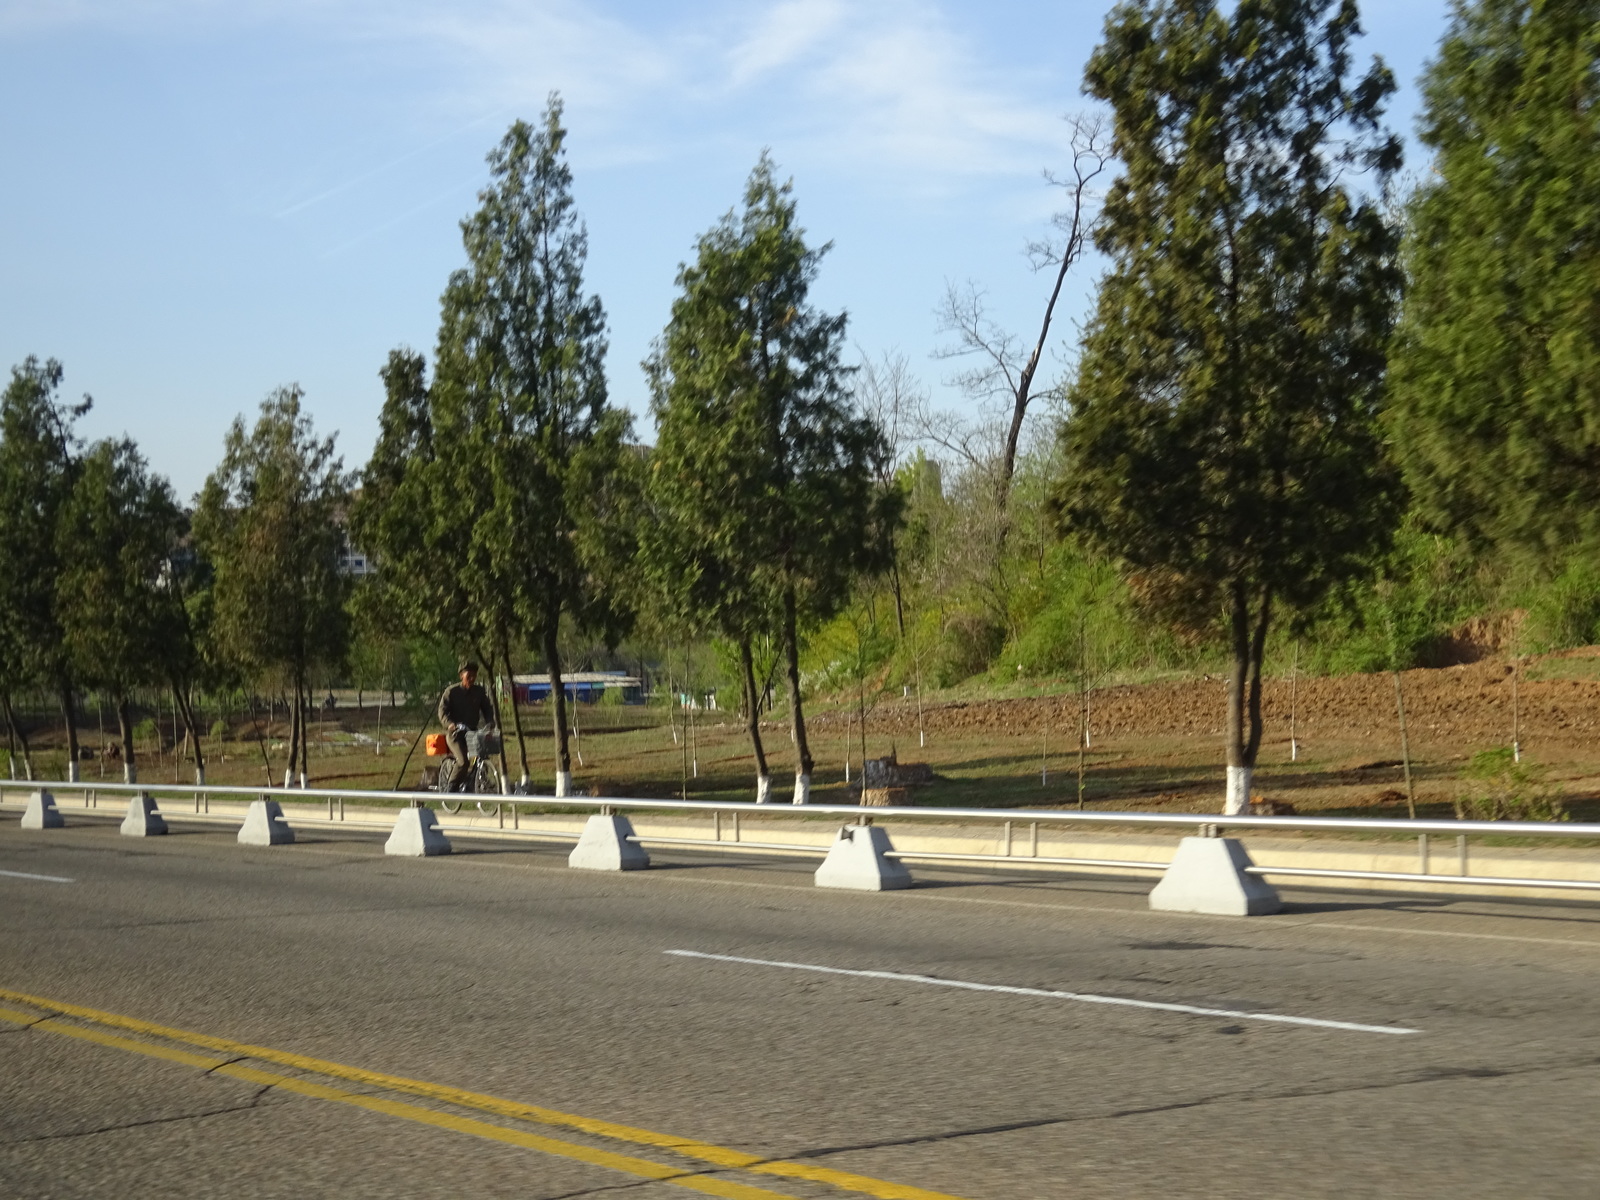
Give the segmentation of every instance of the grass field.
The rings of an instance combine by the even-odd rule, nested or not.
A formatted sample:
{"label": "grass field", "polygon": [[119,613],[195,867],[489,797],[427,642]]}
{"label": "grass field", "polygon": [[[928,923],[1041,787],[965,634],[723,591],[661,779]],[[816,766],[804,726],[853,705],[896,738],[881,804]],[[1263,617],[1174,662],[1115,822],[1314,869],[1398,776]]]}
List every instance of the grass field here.
{"label": "grass field", "polygon": [[[1466,763],[1477,752],[1510,743],[1514,721],[1523,747],[1577,819],[1600,819],[1600,650],[1592,648],[1535,660],[1520,666],[1513,698],[1510,663],[1492,659],[1466,667],[1406,672],[1402,677],[1418,816],[1452,817]],[[866,751],[872,758],[895,751],[902,762],[927,761],[937,777],[910,794],[918,805],[1001,808],[1072,808],[1079,802],[1078,697],[1064,683],[1038,680],[986,691],[975,687],[925,697],[921,724],[914,698],[881,696],[867,708]],[[1266,734],[1257,767],[1256,791],[1308,815],[1406,816],[1405,785],[1392,676],[1368,675],[1268,681],[1265,698]],[[1223,681],[1201,675],[1103,688],[1090,697],[1092,744],[1083,755],[1083,803],[1098,809],[1210,812],[1221,808]],[[660,707],[576,706],[574,781],[584,794],[653,798],[679,796],[730,803],[754,799],[754,758],[743,727],[732,713],[698,712],[688,724]],[[380,731],[377,709],[343,708],[313,726],[310,783],[367,790],[417,787],[427,762],[420,748],[405,762],[419,728],[433,729],[424,709],[384,709]],[[859,780],[862,751],[857,697],[814,700],[808,711],[816,803],[854,803],[858,797],[845,779]],[[268,781],[262,746],[281,784],[287,731],[281,721],[255,738],[252,724],[243,721],[223,743],[208,745],[208,779],[215,783],[260,784]],[[553,782],[553,742],[544,708],[523,710],[533,790],[548,792]],[[768,718],[762,728],[778,799],[785,799],[795,760],[785,721]],[[186,783],[193,771],[170,752],[141,762],[141,779]],[[119,766],[84,763],[85,778],[118,776]],[[512,779],[519,774],[515,740],[506,738]],[[1290,761],[1290,706],[1300,753]]]}

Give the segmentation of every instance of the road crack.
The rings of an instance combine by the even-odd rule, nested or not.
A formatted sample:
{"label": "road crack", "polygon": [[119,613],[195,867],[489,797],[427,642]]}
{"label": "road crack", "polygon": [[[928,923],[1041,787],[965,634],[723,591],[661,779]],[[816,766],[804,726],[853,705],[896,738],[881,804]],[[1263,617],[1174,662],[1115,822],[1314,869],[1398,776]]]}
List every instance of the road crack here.
{"label": "road crack", "polygon": [[1270,1093],[1230,1091],[1171,1103],[1072,1116],[1052,1116],[847,1145],[810,1149],[763,1160],[761,1164],[820,1158],[852,1152],[959,1140],[1045,1127],[1130,1118],[1236,1102],[1271,1102],[1385,1090],[1462,1079],[1494,1079],[1600,1066],[1600,1057],[1571,1062],[1506,1068],[1472,1067],[1431,1069],[1406,1078],[1374,1083]]}
{"label": "road crack", "polygon": [[3,1146],[15,1146],[36,1143],[90,1137],[108,1133],[184,1122],[205,1120],[213,1117],[256,1110],[270,1087],[263,1087],[246,1103],[194,1113],[107,1125],[91,1129],[71,1132],[39,1135],[0,1142]]}

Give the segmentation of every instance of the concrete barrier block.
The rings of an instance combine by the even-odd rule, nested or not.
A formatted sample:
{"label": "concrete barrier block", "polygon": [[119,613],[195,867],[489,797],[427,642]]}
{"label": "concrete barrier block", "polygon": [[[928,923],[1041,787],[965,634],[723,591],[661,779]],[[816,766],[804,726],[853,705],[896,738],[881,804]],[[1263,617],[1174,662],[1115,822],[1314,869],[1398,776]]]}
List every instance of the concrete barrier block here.
{"label": "concrete barrier block", "polygon": [[887,831],[875,826],[852,825],[841,828],[825,859],[815,874],[815,885],[821,887],[876,891],[903,889],[911,886],[913,881],[909,872],[899,860],[885,857],[885,853],[894,850]]}
{"label": "concrete barrier block", "polygon": [[615,814],[595,814],[588,819],[579,841],[569,856],[569,867],[580,869],[614,871],[643,869],[649,867],[649,856],[638,843],[626,840],[635,834],[629,818]]}
{"label": "concrete barrier block", "polygon": [[168,828],[154,798],[148,794],[139,794],[131,797],[126,815],[120,827],[121,834],[125,836],[159,836],[168,834]]}
{"label": "concrete barrier block", "polygon": [[1184,837],[1181,841],[1169,867],[1149,896],[1149,905],[1152,910],[1221,915],[1264,915],[1280,911],[1282,903],[1275,889],[1258,876],[1246,874],[1245,869],[1253,865],[1246,849],[1237,838]]}
{"label": "concrete barrier block", "polygon": [[240,844],[265,846],[295,843],[295,833],[286,821],[280,803],[274,799],[263,798],[251,802],[245,819],[237,835],[237,840]]}
{"label": "concrete barrier block", "polygon": [[59,828],[65,825],[64,817],[51,793],[43,790],[38,790],[31,793],[21,820],[21,829],[36,829]]}
{"label": "concrete barrier block", "polygon": [[437,827],[437,819],[432,810],[426,807],[409,807],[401,810],[391,834],[385,845],[385,853],[389,855],[419,857],[447,854],[451,852],[451,843]]}

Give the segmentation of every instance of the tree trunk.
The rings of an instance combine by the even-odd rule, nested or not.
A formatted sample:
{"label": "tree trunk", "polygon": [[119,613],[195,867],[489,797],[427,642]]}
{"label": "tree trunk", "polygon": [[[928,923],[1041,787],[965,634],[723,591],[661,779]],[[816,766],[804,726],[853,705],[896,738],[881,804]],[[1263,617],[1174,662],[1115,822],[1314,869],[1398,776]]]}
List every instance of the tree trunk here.
{"label": "tree trunk", "polygon": [[267,786],[270,788],[273,784],[273,773],[269,753],[257,710],[257,696],[252,692],[249,698],[249,705],[252,724],[263,760]]}
{"label": "tree trunk", "polygon": [[29,743],[18,718],[10,694],[6,693],[0,700],[3,705],[9,733],[16,743],[20,745],[25,779],[32,782],[34,774]]}
{"label": "tree trunk", "polygon": [[299,746],[300,727],[299,718],[300,712],[297,698],[292,704],[286,698],[286,707],[290,725],[288,753],[284,776],[283,785],[286,789],[293,786]]}
{"label": "tree trunk", "polygon": [[1229,681],[1227,733],[1227,791],[1223,811],[1226,816],[1248,813],[1253,772],[1262,738],[1261,675],[1266,635],[1270,623],[1271,593],[1264,588],[1260,594],[1258,611],[1252,615],[1249,590],[1243,581],[1237,581],[1232,588],[1231,638],[1232,660]]}
{"label": "tree trunk", "polygon": [[807,741],[801,700],[800,677],[798,661],[797,608],[794,590],[791,585],[784,590],[783,633],[785,662],[791,712],[791,727],[797,758],[793,804],[808,804],[813,761]]}
{"label": "tree trunk", "polygon": [[190,698],[174,684],[173,694],[191,743],[195,774],[196,786],[203,786],[205,782],[205,765],[197,716]]}
{"label": "tree trunk", "polygon": [[902,584],[899,567],[898,548],[895,540],[891,538],[891,575],[895,604],[898,636],[903,643],[906,633]]}
{"label": "tree trunk", "polygon": [[560,607],[551,606],[554,610],[547,615],[544,632],[544,647],[549,675],[557,764],[555,794],[558,798],[570,795],[571,778],[567,712],[557,638]]}
{"label": "tree trunk", "polygon": [[770,799],[771,777],[760,734],[760,695],[755,681],[752,646],[750,636],[743,636],[739,644],[741,672],[745,698],[746,722],[757,766],[757,803],[767,803]]}
{"label": "tree trunk", "polygon": [[507,673],[508,686],[510,690],[510,704],[512,720],[517,739],[521,777],[520,782],[525,791],[529,782],[530,774],[524,730],[521,721],[512,664],[508,649],[503,645],[503,657]]}
{"label": "tree trunk", "polygon": [[79,735],[74,692],[70,678],[61,678],[59,687],[60,701],[67,734],[67,764],[66,781],[75,783],[79,781]]}
{"label": "tree trunk", "polygon": [[299,785],[302,789],[306,787],[310,778],[309,765],[309,718],[311,711],[311,704],[308,687],[301,683],[297,691],[296,702],[301,714],[300,723],[301,732],[300,743],[300,764]]}
{"label": "tree trunk", "polygon": [[123,751],[124,783],[137,783],[137,775],[135,742],[128,698],[125,693],[120,691],[115,694],[115,705]]}

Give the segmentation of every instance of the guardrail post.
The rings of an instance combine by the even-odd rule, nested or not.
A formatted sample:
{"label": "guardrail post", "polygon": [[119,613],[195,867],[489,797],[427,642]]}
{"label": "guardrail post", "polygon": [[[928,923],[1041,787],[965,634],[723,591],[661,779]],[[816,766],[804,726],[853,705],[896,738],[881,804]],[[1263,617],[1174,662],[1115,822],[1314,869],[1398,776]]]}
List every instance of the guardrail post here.
{"label": "guardrail post", "polygon": [[436,816],[431,809],[415,801],[412,806],[401,809],[392,832],[385,844],[386,855],[418,857],[441,855],[451,853],[451,844],[438,827]]}
{"label": "guardrail post", "polygon": [[263,797],[251,802],[244,821],[238,832],[237,840],[240,844],[266,846],[295,843],[295,834],[287,822],[279,802],[273,799]]}
{"label": "guardrail post", "polygon": [[1245,873],[1253,864],[1243,844],[1235,838],[1198,836],[1183,838],[1168,868],[1149,896],[1149,904],[1152,910],[1239,916],[1270,914],[1281,910],[1281,901],[1275,889],[1260,878]]}
{"label": "guardrail post", "polygon": [[22,829],[36,829],[59,828],[65,825],[64,816],[58,806],[52,793],[45,790],[37,790],[31,793],[20,823]]}
{"label": "guardrail post", "polygon": [[885,857],[894,849],[887,832],[879,826],[859,824],[841,828],[825,859],[814,875],[815,886],[823,887],[875,891],[904,889],[912,886],[913,879],[905,866],[896,859]]}
{"label": "guardrail post", "polygon": [[569,856],[568,865],[572,868],[590,870],[619,871],[646,869],[650,864],[649,856],[634,838],[636,834],[628,818],[613,811],[610,806],[603,806],[602,812],[591,816],[586,823],[580,839]]}
{"label": "guardrail post", "polygon": [[155,799],[149,793],[140,793],[131,797],[125,817],[121,824],[120,831],[123,836],[159,836],[168,834],[168,828]]}

